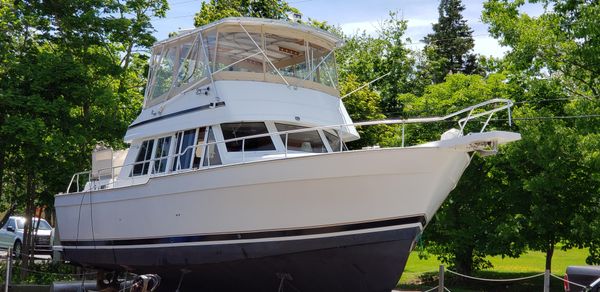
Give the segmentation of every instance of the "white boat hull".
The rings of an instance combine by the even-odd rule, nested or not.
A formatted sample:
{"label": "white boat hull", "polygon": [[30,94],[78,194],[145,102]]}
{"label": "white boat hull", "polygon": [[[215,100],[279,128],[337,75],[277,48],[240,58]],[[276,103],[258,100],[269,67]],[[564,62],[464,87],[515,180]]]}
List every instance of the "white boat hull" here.
{"label": "white boat hull", "polygon": [[[348,269],[357,265],[386,277],[358,277],[371,288],[356,291],[373,291],[391,289],[399,277],[415,239],[455,185],[470,160],[466,152],[444,147],[415,147],[365,150],[260,161],[155,177],[144,184],[90,192],[58,195],[55,202],[64,258],[85,265],[110,269],[127,269],[136,272],[158,272],[174,275],[183,268],[206,272],[206,266],[216,271],[224,263],[241,272],[258,264],[269,266],[282,261],[290,263],[265,273],[272,277],[274,272],[294,271],[297,278],[303,269],[331,270],[329,263],[319,267],[319,262],[310,262],[325,256],[339,256],[338,261],[345,261]],[[336,281],[320,287],[329,289],[339,283],[339,276]],[[315,282],[314,274],[310,282],[296,281],[297,286]],[[363,258],[356,255],[373,253]]]}
{"label": "white boat hull", "polygon": [[341,225],[423,215],[425,220],[429,220],[458,180],[469,161],[467,153],[444,148],[394,148],[336,153],[256,162],[207,169],[152,178],[145,184],[113,189],[56,196],[56,206],[62,242],[83,241],[132,240],[190,235],[208,235],[296,229]]}

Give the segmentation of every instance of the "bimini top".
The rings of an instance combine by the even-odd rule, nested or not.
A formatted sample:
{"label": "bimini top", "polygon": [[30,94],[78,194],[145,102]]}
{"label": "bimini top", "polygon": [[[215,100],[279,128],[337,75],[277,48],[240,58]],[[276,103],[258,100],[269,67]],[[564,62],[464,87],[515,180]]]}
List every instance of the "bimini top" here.
{"label": "bimini top", "polygon": [[150,61],[149,80],[145,96],[144,108],[148,108],[199,86],[218,80],[239,80],[278,83],[317,90],[335,96],[339,96],[334,50],[342,44],[341,38],[314,27],[288,21],[254,18],[226,18],[201,27],[186,31],[179,35],[156,43],[152,48],[152,56]]}
{"label": "bimini top", "polygon": [[298,32],[302,32],[308,34],[312,34],[318,38],[320,38],[329,42],[333,45],[339,47],[344,43],[341,38],[329,32],[315,27],[291,21],[260,18],[246,17],[228,17],[205,25],[197,28],[186,30],[182,33],[164,40],[156,42],[153,47],[162,45],[169,42],[175,41],[181,38],[218,27],[218,26],[230,24],[237,25],[241,24],[244,26],[257,26],[265,25],[274,28],[278,28],[284,30],[290,30]]}

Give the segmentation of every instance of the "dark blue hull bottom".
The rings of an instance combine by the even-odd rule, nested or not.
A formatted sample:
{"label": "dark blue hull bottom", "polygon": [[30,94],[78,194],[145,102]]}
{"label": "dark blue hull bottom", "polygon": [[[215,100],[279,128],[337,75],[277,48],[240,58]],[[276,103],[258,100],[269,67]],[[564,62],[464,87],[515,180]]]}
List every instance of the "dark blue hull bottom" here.
{"label": "dark blue hull bottom", "polygon": [[204,292],[241,291],[310,291],[379,292],[393,290],[403,271],[412,245],[420,230],[417,226],[398,230],[384,231],[311,239],[277,241],[252,243],[166,247],[156,248],[151,247],[120,249],[89,249],[85,250],[65,249],[65,259],[80,264],[110,270],[128,270],[138,274],[153,273],[158,274],[164,279],[159,290],[172,292],[176,289],[183,270],[190,271],[185,274],[180,291],[200,291]]}

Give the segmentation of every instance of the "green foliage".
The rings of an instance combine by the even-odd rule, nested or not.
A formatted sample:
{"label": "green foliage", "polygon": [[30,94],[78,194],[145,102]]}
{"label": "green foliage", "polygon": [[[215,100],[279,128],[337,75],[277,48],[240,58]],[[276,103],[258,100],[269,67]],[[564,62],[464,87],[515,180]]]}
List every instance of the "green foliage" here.
{"label": "green foliage", "polygon": [[484,5],[483,20],[490,24],[490,31],[493,36],[499,39],[500,43],[511,48],[506,57],[507,65],[517,73],[535,76],[551,76],[562,79],[565,92],[575,96],[597,98],[600,94],[600,32],[596,28],[600,26],[600,19],[598,15],[600,11],[600,4],[596,1],[536,1],[551,7],[538,17],[531,17],[520,12],[519,8],[526,1],[518,1],[512,2],[501,0],[491,0]]}
{"label": "green foliage", "polygon": [[[380,95],[376,92],[368,88],[364,88],[355,92],[344,99],[344,103],[347,110],[353,121],[361,121],[380,120],[385,118],[379,107],[381,99]],[[366,146],[369,146],[386,144],[386,138],[393,140],[395,136],[391,127],[384,125],[360,127],[357,130],[361,136],[360,140],[348,144],[349,149],[359,149]],[[356,89],[361,86],[355,75],[347,75],[345,81],[341,85],[341,91],[342,95]]]}
{"label": "green foliage", "polygon": [[223,18],[230,17],[253,17],[277,19],[288,19],[288,13],[297,13],[298,10],[290,6],[287,1],[279,0],[259,0],[255,1],[249,0],[210,0],[210,1],[202,3],[200,10],[196,15],[194,19],[194,25],[197,27],[202,26]]}
{"label": "green foliage", "polygon": [[339,50],[336,56],[339,66],[340,81],[343,83],[347,75],[351,74],[356,76],[359,83],[367,83],[381,76],[387,75],[370,86],[381,94],[381,109],[386,116],[391,117],[402,116],[402,104],[398,103],[397,96],[402,93],[411,92],[413,85],[413,69],[414,61],[403,39],[407,25],[406,21],[398,18],[397,13],[391,12],[389,18],[382,23],[377,37],[371,36],[363,32],[346,38],[344,47]]}
{"label": "green foliage", "polygon": [[[44,262],[32,263],[26,269],[21,262],[18,261],[13,263],[12,269],[11,284],[27,284],[46,285],[50,285],[55,282],[62,281],[75,281],[81,279],[81,275],[77,275],[77,270],[75,266],[62,263]],[[2,275],[6,275],[6,265],[4,262],[0,267],[0,272]],[[20,271],[27,269],[28,273],[25,275]]]}
{"label": "green foliage", "polygon": [[[0,8],[0,39],[0,73],[6,77],[0,79],[0,193],[5,203],[19,203],[18,212],[33,217],[36,207],[53,206],[53,195],[63,190],[72,173],[80,171],[89,163],[90,151],[98,141],[103,141],[118,148],[123,146],[121,139],[129,123],[139,111],[142,100],[146,57],[133,51],[146,48],[154,42],[150,20],[152,16],[164,16],[167,8],[166,0],[135,0],[120,2],[77,1],[57,2],[14,2],[2,0]],[[33,237],[29,235],[32,227],[29,223],[25,230],[24,254],[27,254]],[[26,267],[31,263],[26,261],[22,264]]]}
{"label": "green foliage", "polygon": [[562,116],[586,116],[600,113],[598,94],[599,77],[597,70],[600,32],[595,28],[598,21],[597,12],[600,7],[599,2],[579,1],[538,1],[550,8],[538,17],[531,17],[520,12],[519,8],[525,1],[514,2],[494,0],[486,2],[483,18],[490,26],[490,31],[501,43],[511,48],[504,61],[503,66],[509,80],[523,89],[523,99],[529,101],[515,111],[515,116],[527,119],[516,123],[524,138],[510,155],[513,162],[506,171],[514,173],[512,177],[520,179],[523,188],[513,190],[519,194],[522,202],[519,208],[527,220],[525,240],[530,247],[547,253],[547,267],[551,265],[553,246],[564,242],[564,248],[581,247],[590,247],[590,262],[598,262],[597,237],[599,210],[600,184],[597,178],[598,156],[595,149],[600,127],[598,119],[585,118],[565,120],[552,118]]}
{"label": "green foliage", "polygon": [[[463,176],[442,207],[436,214],[428,226],[423,238],[426,251],[437,256],[442,262],[463,273],[469,273],[475,269],[487,268],[492,265],[485,257],[489,255],[519,256],[525,245],[517,240],[520,235],[521,215],[505,212],[511,209],[513,203],[503,190],[511,183],[503,171],[502,153],[496,158],[487,157],[483,159],[475,156]],[[427,87],[422,97],[407,95],[401,97],[405,107],[405,112],[410,115],[443,116],[473,104],[494,98],[509,98],[513,88],[504,82],[505,76],[501,74],[492,74],[485,78],[478,75],[449,74],[445,82]],[[453,125],[446,123],[418,125],[409,126],[407,137],[411,144],[437,140],[443,132]],[[482,124],[472,121],[465,128],[466,132],[479,131]],[[495,128],[506,123],[501,122],[488,127]],[[505,114],[500,114],[498,118],[506,118]]]}

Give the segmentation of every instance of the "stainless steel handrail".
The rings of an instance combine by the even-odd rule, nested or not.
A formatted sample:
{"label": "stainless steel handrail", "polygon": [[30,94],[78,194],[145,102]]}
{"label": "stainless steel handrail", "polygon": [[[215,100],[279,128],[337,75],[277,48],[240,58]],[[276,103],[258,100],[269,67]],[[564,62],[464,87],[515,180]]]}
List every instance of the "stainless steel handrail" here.
{"label": "stainless steel handrail", "polygon": [[[404,124],[428,123],[444,121],[468,112],[467,117],[462,118],[457,121],[462,135],[468,121],[481,117],[488,116],[480,131],[483,132],[489,123],[493,114],[500,111],[508,110],[509,125],[511,121],[510,109],[513,105],[512,100],[496,98],[471,106],[441,117],[411,118],[413,119],[394,119],[371,121],[315,127],[261,134],[229,139],[221,141],[216,141],[188,146],[179,153],[169,155],[117,166],[97,170],[98,174],[111,170],[111,177],[107,183],[95,187],[103,187],[114,186],[115,182],[115,170],[119,168],[122,170],[127,167],[148,163],[148,170],[145,174],[137,176],[130,175],[132,182],[135,177],[146,176],[154,177],[184,170],[191,170],[193,166],[194,154],[199,147],[203,147],[202,156],[205,156],[208,162],[206,166],[199,165],[199,169],[213,166],[210,161],[209,146],[234,142],[241,141],[242,145],[241,151],[242,163],[246,162],[246,140],[268,137],[275,137],[278,135],[285,135],[283,157],[288,158],[288,147],[289,134],[300,133],[321,130],[336,130],[340,141],[340,147],[338,152],[344,152],[342,134],[344,128],[378,125],[386,125],[403,124],[402,137],[402,147],[404,147]],[[73,174],[67,189],[66,193],[69,193],[75,180],[78,193],[86,188],[79,185],[80,176],[85,175],[89,176],[87,182],[92,182],[91,175],[92,171],[84,171]],[[177,163],[177,169],[173,170],[169,170],[169,165],[166,165],[164,172],[150,173],[155,169],[154,163],[159,160],[159,169],[161,168],[163,160],[169,161],[172,158],[173,163]],[[185,155],[190,155],[190,160],[187,166],[183,167],[176,160]],[[476,113],[475,111],[489,105],[498,103],[503,105]],[[201,157],[200,163],[203,164],[203,158]]]}

